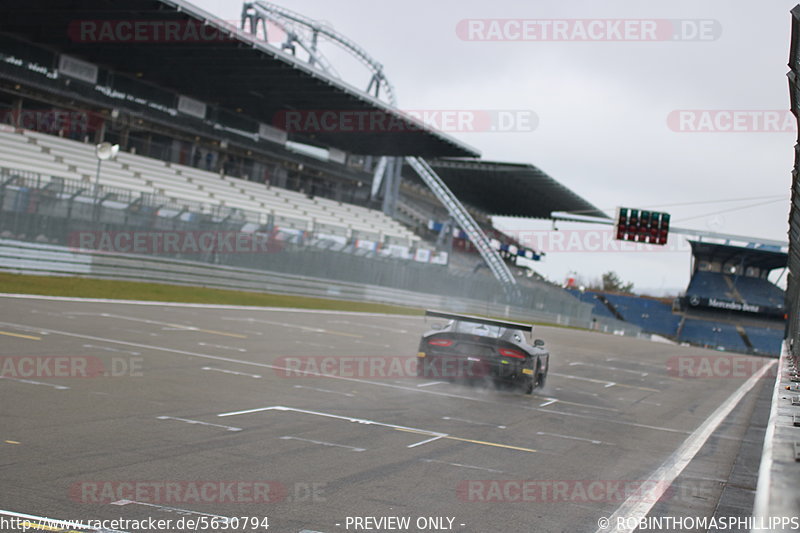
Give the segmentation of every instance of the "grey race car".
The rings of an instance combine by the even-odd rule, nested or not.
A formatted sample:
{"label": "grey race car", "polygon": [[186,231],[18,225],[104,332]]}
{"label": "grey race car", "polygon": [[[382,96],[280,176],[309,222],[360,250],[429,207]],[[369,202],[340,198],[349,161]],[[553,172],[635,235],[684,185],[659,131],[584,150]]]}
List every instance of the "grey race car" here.
{"label": "grey race car", "polygon": [[425,316],[444,319],[446,323],[437,325],[422,336],[417,355],[417,373],[419,377],[473,382],[489,380],[497,384],[504,384],[520,388],[529,395],[536,387],[544,387],[549,365],[549,353],[544,347],[544,341],[530,338],[533,329],[531,325],[428,310]]}

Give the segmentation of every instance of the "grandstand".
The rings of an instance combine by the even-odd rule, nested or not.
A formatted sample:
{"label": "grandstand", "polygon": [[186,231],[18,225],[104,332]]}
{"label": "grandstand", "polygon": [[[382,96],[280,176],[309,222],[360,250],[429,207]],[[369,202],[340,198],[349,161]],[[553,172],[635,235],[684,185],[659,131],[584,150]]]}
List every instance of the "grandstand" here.
{"label": "grandstand", "polygon": [[[164,197],[174,205],[183,206],[190,202],[228,207],[254,213],[252,222],[264,225],[271,216],[282,227],[385,242],[414,246],[421,240],[401,224],[378,211],[321,197],[313,197],[291,190],[223,176],[209,171],[123,152],[116,159],[103,163],[99,179],[101,197],[105,188],[122,188],[130,191]],[[28,130],[0,131],[0,152],[7,167],[41,173],[49,179],[72,179],[93,187],[97,162],[93,145]]]}
{"label": "grandstand", "polygon": [[[86,0],[84,7],[94,20],[143,20],[201,24],[223,35],[211,45],[206,42],[99,43],[76,38],[74,13],[49,10],[46,20],[38,16],[48,1],[11,2],[14,22],[0,36],[0,238],[62,245],[72,244],[69,236],[79,231],[206,230],[231,231],[269,235],[272,254],[263,258],[214,254],[178,258],[262,269],[512,304],[562,320],[588,324],[588,307],[526,268],[514,269],[524,288],[511,294],[497,283],[468,236],[453,224],[452,213],[408,165],[396,165],[399,196],[395,207],[375,195],[374,184],[385,156],[425,156],[490,239],[490,244],[513,270],[519,256],[535,260],[542,256],[492,228],[491,214],[545,218],[554,210],[596,211],[595,207],[532,165],[480,161],[476,150],[401,113],[371,93],[361,92],[329,73],[179,0],[155,0],[151,2]],[[380,131],[301,131],[281,129],[285,113],[328,109],[383,114],[401,127]],[[115,159],[99,161],[94,148],[100,142],[118,143],[120,150]],[[167,64],[158,59],[168,56],[176,59]]]}
{"label": "grandstand", "polygon": [[592,290],[579,290],[573,287],[567,290],[582,301],[593,305],[593,316],[613,318],[639,326],[646,332],[659,335],[680,342],[714,349],[775,356],[780,353],[785,321],[784,290],[767,280],[771,271],[785,267],[787,260],[786,253],[772,247],[751,245],[739,246],[690,240],[694,261],[694,271],[684,295],[680,297],[671,305],[659,299]]}
{"label": "grandstand", "polygon": [[593,304],[593,312],[595,316],[613,318],[639,326],[646,332],[671,338],[675,338],[680,319],[678,315],[673,314],[672,306],[656,299],[589,290],[581,290],[570,288],[570,292],[582,301]]}
{"label": "grandstand", "polygon": [[769,281],[769,274],[776,269],[785,268],[789,259],[786,253],[773,247],[750,245],[744,247],[697,241],[690,241],[694,263],[693,274],[684,296],[677,302],[685,315],[678,332],[678,338],[682,341],[725,349],[773,355],[779,355],[785,327],[786,314],[784,291]]}

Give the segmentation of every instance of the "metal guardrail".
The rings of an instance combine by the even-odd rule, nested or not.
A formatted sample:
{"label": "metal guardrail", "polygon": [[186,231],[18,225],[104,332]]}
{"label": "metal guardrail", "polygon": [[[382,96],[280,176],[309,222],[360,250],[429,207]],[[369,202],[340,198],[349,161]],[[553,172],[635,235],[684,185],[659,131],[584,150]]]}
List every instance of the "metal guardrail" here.
{"label": "metal guardrail", "polygon": [[[592,327],[591,319],[537,309],[525,308],[477,300],[425,293],[374,285],[338,281],[313,277],[153,256],[99,252],[69,248],[64,246],[0,239],[0,271],[24,274],[81,276],[95,278],[187,285],[236,290],[252,291],[389,304],[425,308],[435,308],[454,312],[509,317],[524,320],[587,328]],[[641,332],[640,328],[619,321],[601,320],[594,324],[595,329],[606,332],[636,336]]]}
{"label": "metal guardrail", "polygon": [[[759,473],[754,510],[755,523],[769,525],[770,517],[797,517],[800,506],[800,493],[797,489],[798,462],[800,458],[800,410],[800,378],[798,374],[798,358],[785,351],[778,362],[769,420],[767,426]],[[752,531],[782,531],[792,529],[779,525]]]}
{"label": "metal guardrail", "polygon": [[[786,304],[788,315],[784,352],[779,361],[769,421],[767,425],[753,513],[755,518],[766,524],[769,517],[800,517],[800,492],[797,487],[800,476],[800,401],[800,375],[797,370],[800,353],[800,134],[795,147],[795,158],[791,189],[792,193],[789,227],[789,250]],[[792,24],[789,64],[789,89],[792,112],[800,125],[800,4],[791,10]],[[751,531],[784,531],[792,528],[780,526]]]}

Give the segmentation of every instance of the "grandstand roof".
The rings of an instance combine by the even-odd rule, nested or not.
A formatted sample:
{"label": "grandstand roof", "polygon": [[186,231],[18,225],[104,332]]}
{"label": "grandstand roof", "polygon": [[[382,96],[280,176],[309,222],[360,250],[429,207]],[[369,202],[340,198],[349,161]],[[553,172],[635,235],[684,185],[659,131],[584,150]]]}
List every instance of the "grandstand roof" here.
{"label": "grandstand roof", "polygon": [[746,247],[695,241],[690,241],[693,256],[700,260],[725,264],[738,261],[743,267],[754,267],[764,270],[787,267],[788,254],[768,247]]}
{"label": "grandstand roof", "polygon": [[550,218],[552,212],[557,211],[579,212],[586,215],[609,218],[596,207],[533,165],[458,159],[440,159],[431,162],[432,166],[449,187],[462,202],[476,207],[492,215],[534,218]]}
{"label": "grandstand roof", "polygon": [[[285,111],[343,111],[383,113],[402,126],[394,130],[359,132],[323,131],[289,135],[294,140],[335,147],[355,154],[475,157],[480,155],[476,150],[445,134],[425,126],[341,80],[328,75],[289,54],[262,42],[238,28],[183,0],[75,0],[66,4],[61,0],[3,0],[3,31],[29,41],[90,62],[119,74],[128,75],[198,100],[232,110],[242,108],[242,113],[270,125]],[[202,39],[161,41],[157,39],[130,40],[81,38],[75,26],[82,21],[112,21],[119,27],[119,22],[170,21],[207,25],[227,37],[211,42]]]}

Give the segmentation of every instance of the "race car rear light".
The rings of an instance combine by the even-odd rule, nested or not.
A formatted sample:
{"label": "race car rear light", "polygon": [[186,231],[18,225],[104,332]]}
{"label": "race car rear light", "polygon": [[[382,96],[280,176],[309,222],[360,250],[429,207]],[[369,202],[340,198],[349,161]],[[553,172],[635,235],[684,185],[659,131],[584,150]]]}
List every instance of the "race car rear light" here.
{"label": "race car rear light", "polygon": [[448,339],[432,339],[427,342],[431,345],[444,347],[448,347],[453,345],[453,341]]}
{"label": "race car rear light", "polygon": [[517,358],[521,359],[525,359],[525,355],[521,352],[517,350],[511,349],[501,348],[497,351],[503,356]]}

